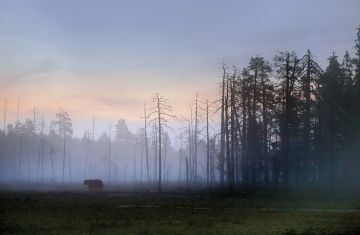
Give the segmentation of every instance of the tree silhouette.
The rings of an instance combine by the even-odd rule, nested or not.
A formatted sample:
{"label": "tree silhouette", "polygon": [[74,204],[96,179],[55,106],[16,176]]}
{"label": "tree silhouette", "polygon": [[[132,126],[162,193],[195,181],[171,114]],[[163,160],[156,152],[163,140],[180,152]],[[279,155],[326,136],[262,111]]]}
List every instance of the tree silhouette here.
{"label": "tree silhouette", "polygon": [[[58,128],[58,135],[63,137],[63,150],[62,175],[62,180],[64,183],[65,175],[65,170],[66,152],[66,148],[67,138],[70,137],[70,139],[72,134],[73,134],[71,118],[69,116],[67,112],[63,111],[60,108],[60,112],[56,114],[56,119],[54,123]],[[71,169],[69,164],[69,171],[71,175]],[[70,163],[70,159],[69,157],[69,161]]]}
{"label": "tree silhouette", "polygon": [[161,192],[162,180],[162,161],[162,136],[163,128],[171,128],[166,124],[169,122],[169,118],[173,119],[176,117],[170,113],[172,113],[172,107],[168,104],[168,100],[164,96],[160,96],[159,93],[155,93],[152,98],[153,105],[154,105],[151,110],[152,110],[148,115],[148,116],[150,120],[149,124],[153,123],[153,122],[157,123],[158,139],[158,173],[158,191]]}

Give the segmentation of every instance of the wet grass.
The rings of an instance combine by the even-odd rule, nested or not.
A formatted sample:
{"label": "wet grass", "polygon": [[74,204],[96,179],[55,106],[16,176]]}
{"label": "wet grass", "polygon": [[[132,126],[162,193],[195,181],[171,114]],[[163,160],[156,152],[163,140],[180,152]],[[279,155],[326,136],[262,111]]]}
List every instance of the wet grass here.
{"label": "wet grass", "polygon": [[314,196],[305,198],[288,194],[279,196],[274,194],[245,194],[234,196],[198,194],[177,194],[173,193],[153,194],[104,192],[100,193],[67,193],[32,193],[26,192],[20,193],[2,192],[0,196],[0,234],[161,234],[312,234],[360,234],[360,201],[356,198],[330,198]]}

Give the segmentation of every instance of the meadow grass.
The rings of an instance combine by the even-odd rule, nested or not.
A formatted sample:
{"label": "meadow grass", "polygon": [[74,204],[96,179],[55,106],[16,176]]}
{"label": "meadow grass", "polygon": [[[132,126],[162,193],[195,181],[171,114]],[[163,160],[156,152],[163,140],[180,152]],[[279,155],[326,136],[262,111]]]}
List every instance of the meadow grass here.
{"label": "meadow grass", "polygon": [[185,234],[342,234],[360,234],[360,201],[356,198],[341,198],[295,197],[289,194],[284,195],[268,194],[245,194],[233,196],[213,194],[166,193],[160,194],[153,193],[81,192],[74,193],[68,192],[61,193],[57,192],[46,193],[32,192],[1,192],[0,197],[0,228],[1,234],[115,234],[164,234],[168,235]]}

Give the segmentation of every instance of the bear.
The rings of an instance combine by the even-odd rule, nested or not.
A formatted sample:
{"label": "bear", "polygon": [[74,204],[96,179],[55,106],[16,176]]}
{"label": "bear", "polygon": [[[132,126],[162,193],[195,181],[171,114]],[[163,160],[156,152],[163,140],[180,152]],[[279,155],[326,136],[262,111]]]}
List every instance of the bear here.
{"label": "bear", "polygon": [[89,179],[91,180],[84,180],[84,181],[83,185],[87,185],[89,190],[102,190],[103,186],[103,182],[102,181],[98,179],[93,180]]}

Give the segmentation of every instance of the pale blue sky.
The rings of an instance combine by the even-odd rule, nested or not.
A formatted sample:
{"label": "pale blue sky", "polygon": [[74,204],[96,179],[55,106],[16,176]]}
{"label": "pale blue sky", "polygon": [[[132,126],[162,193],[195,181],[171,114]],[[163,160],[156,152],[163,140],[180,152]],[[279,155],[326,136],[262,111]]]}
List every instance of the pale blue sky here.
{"label": "pale blue sky", "polygon": [[1,62],[16,66],[17,69],[26,68],[30,70],[36,68],[57,67],[66,70],[97,72],[141,69],[145,70],[172,69],[176,71],[179,67],[192,70],[213,68],[215,64],[224,60],[230,63],[246,63],[249,56],[259,54],[270,58],[275,51],[292,49],[301,52],[310,47],[319,58],[327,57],[332,50],[342,53],[346,48],[352,49],[356,26],[360,23],[360,2],[356,0],[332,1],[328,0],[318,1],[208,1],[136,1],[63,0],[59,1],[37,0],[30,1],[0,0],[0,18]]}
{"label": "pale blue sky", "polygon": [[61,0],[57,1],[41,0],[0,0],[0,94],[15,102],[19,96],[26,112],[34,104],[38,104],[42,110],[54,112],[60,105],[81,116],[91,115],[92,109],[96,109],[103,118],[116,119],[117,116],[129,116],[133,121],[140,116],[143,102],[155,91],[163,92],[173,101],[175,108],[184,113],[197,89],[203,98],[214,96],[219,75],[219,65],[222,61],[244,67],[251,56],[261,55],[270,61],[276,52],[286,50],[294,50],[301,55],[309,48],[315,54],[322,65],[326,65],[326,59],[334,50],[341,58],[346,49],[353,50],[356,29],[360,23],[360,1],[352,0],[292,1],[288,0],[260,1],[219,1],[209,0],[159,1]]}

